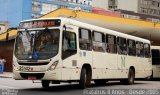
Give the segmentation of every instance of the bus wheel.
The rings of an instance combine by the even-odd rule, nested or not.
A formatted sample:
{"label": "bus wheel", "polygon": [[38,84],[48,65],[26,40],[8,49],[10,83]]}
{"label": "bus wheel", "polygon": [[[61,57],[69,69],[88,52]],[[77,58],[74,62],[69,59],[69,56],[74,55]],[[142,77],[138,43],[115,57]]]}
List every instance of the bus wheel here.
{"label": "bus wheel", "polygon": [[153,72],[152,70],[152,75],[146,78],[146,80],[150,81],[153,80]]}
{"label": "bus wheel", "polygon": [[87,68],[82,68],[80,78],[79,85],[81,89],[85,89],[88,85],[89,87],[91,83],[91,75],[90,77],[91,73],[90,75],[91,72],[87,72],[86,69]]}
{"label": "bus wheel", "polygon": [[45,88],[49,88],[50,81],[46,80],[42,80],[42,87]]}
{"label": "bus wheel", "polygon": [[135,71],[134,73],[133,69],[129,69],[128,78],[129,79],[123,79],[119,81],[123,84],[131,85],[134,84],[135,75]]}
{"label": "bus wheel", "polygon": [[126,82],[129,86],[130,85],[134,84],[135,75],[135,71],[134,73],[133,69],[129,69],[129,71],[128,78]]}

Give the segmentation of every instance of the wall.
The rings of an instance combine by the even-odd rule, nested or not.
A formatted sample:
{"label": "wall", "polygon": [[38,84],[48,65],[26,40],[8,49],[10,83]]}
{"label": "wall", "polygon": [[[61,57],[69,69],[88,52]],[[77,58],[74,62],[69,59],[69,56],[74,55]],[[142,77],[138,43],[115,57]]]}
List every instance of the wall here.
{"label": "wall", "polygon": [[117,5],[118,3],[117,8],[118,9],[119,9],[131,11],[138,12],[138,1],[140,0],[118,0]]}
{"label": "wall", "polygon": [[4,71],[7,72],[11,72],[12,70],[12,64],[13,50],[14,44],[14,40],[9,40],[11,41],[4,42],[0,42],[0,56],[3,56],[6,61],[7,61],[4,66]]}
{"label": "wall", "polygon": [[22,4],[22,19],[21,20],[31,19],[32,7],[32,0],[21,0],[23,1]]}
{"label": "wall", "polygon": [[160,0],[147,0],[149,1],[144,0],[140,0],[139,3],[139,13],[141,13],[155,16],[159,16],[160,18]]}
{"label": "wall", "polygon": [[93,0],[92,5],[94,7],[102,8],[108,10],[108,0]]}

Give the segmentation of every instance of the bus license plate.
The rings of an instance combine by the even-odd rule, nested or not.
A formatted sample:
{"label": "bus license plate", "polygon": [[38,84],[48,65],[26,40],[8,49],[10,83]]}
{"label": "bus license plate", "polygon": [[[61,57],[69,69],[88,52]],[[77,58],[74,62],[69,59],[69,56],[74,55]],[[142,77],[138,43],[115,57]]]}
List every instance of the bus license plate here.
{"label": "bus license plate", "polygon": [[34,76],[28,76],[28,80],[35,80],[38,79]]}
{"label": "bus license plate", "polygon": [[33,68],[29,66],[20,66],[19,69],[19,71],[33,71]]}

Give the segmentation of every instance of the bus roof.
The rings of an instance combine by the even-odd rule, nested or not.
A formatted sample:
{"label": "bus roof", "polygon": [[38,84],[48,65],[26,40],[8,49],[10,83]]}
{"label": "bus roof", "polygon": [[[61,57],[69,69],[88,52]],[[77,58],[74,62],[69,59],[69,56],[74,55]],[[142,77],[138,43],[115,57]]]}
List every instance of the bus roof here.
{"label": "bus roof", "polygon": [[106,33],[111,35],[115,35],[116,36],[125,38],[138,41],[150,44],[150,41],[146,39],[141,38],[134,36],[123,33],[119,31],[116,31],[109,29],[104,28],[97,26],[86,23],[76,20],[73,18],[59,17],[55,17],[57,18],[45,18],[33,19],[21,21],[22,22],[32,21],[37,20],[35,21],[42,20],[46,20],[61,19],[62,21],[62,23],[70,24],[75,26],[79,26],[79,27],[88,29],[100,32]]}

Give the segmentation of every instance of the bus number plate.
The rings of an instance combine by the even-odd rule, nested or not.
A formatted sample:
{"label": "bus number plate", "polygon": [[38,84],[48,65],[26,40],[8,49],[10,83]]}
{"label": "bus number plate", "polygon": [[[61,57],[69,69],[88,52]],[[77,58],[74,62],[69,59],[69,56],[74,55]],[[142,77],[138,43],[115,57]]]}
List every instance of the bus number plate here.
{"label": "bus number plate", "polygon": [[33,71],[33,68],[29,66],[20,66],[19,69],[19,71]]}
{"label": "bus number plate", "polygon": [[28,80],[35,80],[38,79],[34,76],[28,76]]}

